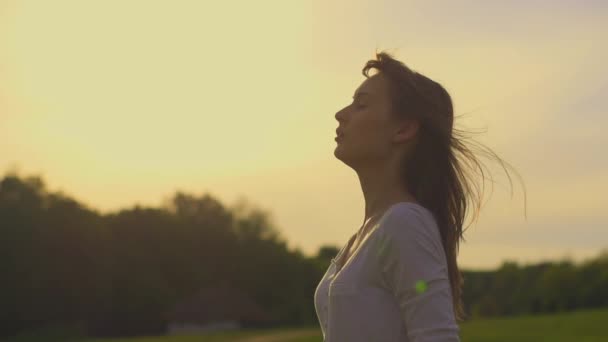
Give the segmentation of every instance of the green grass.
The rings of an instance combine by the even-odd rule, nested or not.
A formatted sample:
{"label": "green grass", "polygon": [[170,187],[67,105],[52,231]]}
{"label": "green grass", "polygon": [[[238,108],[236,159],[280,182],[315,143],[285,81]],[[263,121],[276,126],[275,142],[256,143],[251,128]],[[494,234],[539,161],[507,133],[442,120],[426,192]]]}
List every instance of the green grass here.
{"label": "green grass", "polygon": [[522,342],[541,341],[564,342],[568,341],[585,342],[603,342],[608,341],[608,331],[605,327],[608,323],[608,308],[592,310],[585,310],[549,315],[529,315],[512,317],[472,320],[461,325],[461,341],[466,342],[481,342],[518,341]]}
{"label": "green grass", "polygon": [[[570,341],[583,342],[608,342],[608,307],[603,309],[585,310],[557,314],[535,315],[524,315],[513,317],[478,319],[461,324],[461,341],[466,342],[533,342],[541,341],[562,342]],[[271,341],[290,342],[322,342],[321,332],[317,326],[307,328],[277,329],[236,332],[210,333],[206,335],[186,336],[171,336],[110,339],[74,339],[70,341],[85,342],[193,342],[204,341],[213,342],[236,341],[244,341],[248,338],[264,336],[274,336],[291,333],[295,335],[300,331],[302,336],[298,337],[283,337]],[[49,337],[31,334],[24,334],[17,339],[9,340],[13,342],[46,341],[57,340]]]}

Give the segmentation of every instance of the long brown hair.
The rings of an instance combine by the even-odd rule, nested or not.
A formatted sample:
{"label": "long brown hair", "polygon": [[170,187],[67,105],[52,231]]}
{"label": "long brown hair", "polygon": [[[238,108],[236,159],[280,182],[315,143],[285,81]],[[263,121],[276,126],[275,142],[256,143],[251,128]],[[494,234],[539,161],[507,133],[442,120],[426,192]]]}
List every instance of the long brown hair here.
{"label": "long brown hair", "polygon": [[[443,248],[447,258],[449,278],[452,293],[454,314],[457,321],[466,320],[462,299],[462,288],[464,280],[458,267],[457,260],[460,240],[466,241],[463,234],[467,227],[462,228],[469,200],[475,205],[476,210],[474,218],[478,218],[483,196],[484,175],[483,166],[476,157],[474,152],[464,142],[467,132],[453,127],[453,107],[450,95],[440,84],[413,70],[386,52],[376,53],[376,60],[368,60],[362,70],[363,75],[367,78],[370,69],[375,68],[389,80],[389,89],[393,115],[417,119],[420,123],[416,145],[403,161],[403,177],[408,190],[420,204],[431,211],[434,215],[440,230]],[[471,140],[476,145],[480,146],[480,152],[498,160],[503,167],[512,186],[510,175],[505,168],[506,163],[490,149]],[[465,166],[471,171],[480,170],[482,178],[481,190],[466,171]],[[464,158],[460,161],[458,154]]]}

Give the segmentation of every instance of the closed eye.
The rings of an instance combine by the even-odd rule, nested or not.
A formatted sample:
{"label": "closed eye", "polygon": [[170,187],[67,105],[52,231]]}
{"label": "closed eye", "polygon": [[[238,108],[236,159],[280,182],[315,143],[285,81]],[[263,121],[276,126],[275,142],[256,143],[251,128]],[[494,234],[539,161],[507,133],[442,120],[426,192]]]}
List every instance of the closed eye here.
{"label": "closed eye", "polygon": [[357,109],[360,109],[365,108],[365,105],[360,103],[358,105],[357,103],[355,106],[355,103],[355,101],[352,101],[354,102],[350,105],[354,105]]}

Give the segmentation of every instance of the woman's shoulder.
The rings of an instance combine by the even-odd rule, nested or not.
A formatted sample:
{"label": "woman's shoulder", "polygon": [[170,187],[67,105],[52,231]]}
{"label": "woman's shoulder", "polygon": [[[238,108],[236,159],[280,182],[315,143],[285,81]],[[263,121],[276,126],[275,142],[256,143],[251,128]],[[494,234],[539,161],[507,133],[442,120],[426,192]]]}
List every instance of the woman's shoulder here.
{"label": "woman's shoulder", "polygon": [[[407,203],[398,203],[392,206],[379,227],[378,226],[379,233],[376,240],[376,248],[383,252],[378,255],[383,258],[390,254],[394,258],[398,258],[402,257],[411,260],[417,260],[425,255],[439,256],[443,252],[441,234],[431,211],[420,205]],[[435,259],[440,262],[442,259]]]}
{"label": "woman's shoulder", "polygon": [[390,217],[390,216],[411,217],[417,217],[423,219],[434,219],[432,212],[427,208],[420,204],[416,202],[397,202],[390,207],[385,216]]}
{"label": "woman's shoulder", "polygon": [[397,233],[411,233],[415,230],[429,230],[429,229],[438,231],[438,229],[434,216],[430,210],[420,204],[413,202],[399,202],[392,205],[385,214],[378,228],[386,233],[394,234]]}

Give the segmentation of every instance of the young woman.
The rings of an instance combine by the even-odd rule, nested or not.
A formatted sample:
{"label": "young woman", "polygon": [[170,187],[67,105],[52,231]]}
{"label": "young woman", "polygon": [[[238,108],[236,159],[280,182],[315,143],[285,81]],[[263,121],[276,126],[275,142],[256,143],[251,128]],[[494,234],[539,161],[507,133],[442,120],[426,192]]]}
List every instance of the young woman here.
{"label": "young woman", "polygon": [[[453,109],[450,95],[440,84],[412,70],[384,51],[366,63],[362,71],[366,79],[355,92],[352,103],[335,114],[338,121],[335,157],[356,171],[362,188],[365,202],[365,215],[362,225],[335,257],[317,287],[313,298],[325,342],[459,342],[459,321],[465,320],[461,295],[463,280],[457,265],[459,240],[464,240],[462,227],[471,187],[464,175],[463,166],[456,157],[457,151],[469,159],[468,165],[479,164],[472,153],[457,137],[458,130],[453,129]],[[372,76],[368,76],[371,68],[379,70]]]}

